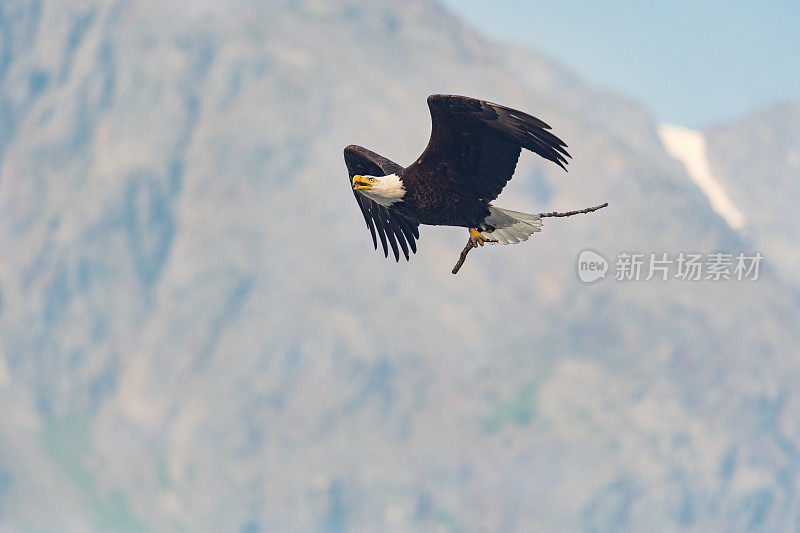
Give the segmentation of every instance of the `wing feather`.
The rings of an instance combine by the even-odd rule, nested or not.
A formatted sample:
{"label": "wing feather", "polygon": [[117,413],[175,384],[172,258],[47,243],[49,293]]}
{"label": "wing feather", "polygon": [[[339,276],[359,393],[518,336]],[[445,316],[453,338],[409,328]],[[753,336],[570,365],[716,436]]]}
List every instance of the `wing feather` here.
{"label": "wing feather", "polygon": [[[417,249],[415,240],[419,238],[418,224],[413,222],[396,212],[373,201],[354,190],[353,193],[365,219],[366,224],[370,231],[375,249],[378,250],[378,239],[381,243],[385,257],[389,256],[390,246],[396,261],[399,261],[401,248],[406,261],[410,259],[409,248],[415,254]],[[344,156],[350,179],[357,174],[363,175],[380,176],[396,173],[402,170],[401,166],[365,148],[353,144],[344,149]]]}
{"label": "wing feather", "polygon": [[373,220],[368,211],[368,207],[364,206],[363,198],[361,195],[355,194],[355,197],[367,225],[370,231],[373,242],[375,249],[377,249],[376,230],[374,225]]}
{"label": "wing feather", "polygon": [[513,175],[521,150],[527,149],[557,164],[566,171],[567,158],[571,157],[566,149],[567,145],[550,131],[550,126],[541,120],[526,113],[485,101],[454,95],[431,95],[428,100],[432,121],[432,129],[430,141],[424,152],[413,165],[405,169],[404,174],[446,176],[446,187],[462,194],[474,195],[489,200],[496,198]]}
{"label": "wing feather", "polygon": [[384,252],[385,256],[388,257],[387,233],[389,233],[384,226],[383,218],[380,212],[373,214],[373,220],[375,224],[378,231]]}

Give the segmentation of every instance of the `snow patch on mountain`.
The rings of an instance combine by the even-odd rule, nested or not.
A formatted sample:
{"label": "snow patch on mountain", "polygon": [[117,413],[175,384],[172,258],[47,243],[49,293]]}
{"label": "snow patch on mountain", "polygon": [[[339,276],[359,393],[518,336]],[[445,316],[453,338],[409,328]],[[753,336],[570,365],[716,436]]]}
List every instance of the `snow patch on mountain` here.
{"label": "snow patch on mountain", "polygon": [[659,135],[666,150],[674,158],[683,163],[689,175],[708,198],[711,206],[728,224],[732,229],[739,230],[745,226],[746,221],[744,215],[735,205],[724,188],[713,176],[711,172],[707,153],[705,136],[702,132],[670,124],[662,124],[659,128]]}

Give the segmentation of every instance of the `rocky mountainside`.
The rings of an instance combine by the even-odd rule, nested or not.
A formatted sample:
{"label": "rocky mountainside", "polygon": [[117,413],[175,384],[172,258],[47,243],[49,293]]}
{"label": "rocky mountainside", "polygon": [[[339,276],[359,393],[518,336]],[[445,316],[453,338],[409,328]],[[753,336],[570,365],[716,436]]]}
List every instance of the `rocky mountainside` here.
{"label": "rocky mountainside", "polygon": [[796,245],[800,236],[800,210],[797,205],[800,194],[800,102],[785,102],[756,111],[738,121],[708,129],[704,132],[707,142],[709,161],[713,172],[745,212],[749,222],[744,232],[747,237],[759,243],[772,258],[776,268],[787,284],[800,287],[797,274],[800,270],[800,251]]}
{"label": "rocky mountainside", "polygon": [[[752,251],[758,245],[720,220],[678,162],[666,155],[647,112],[621,96],[598,91],[536,54],[486,42],[431,0],[218,2],[132,0],[68,2],[11,0],[0,5],[0,406],[0,526],[12,529],[302,530],[397,529],[491,530],[789,528],[796,524],[800,458],[798,297],[767,260],[755,282],[613,281],[583,285],[575,274],[577,253],[591,247],[612,260],[619,252]],[[531,212],[579,208],[609,201],[609,209],[579,218],[546,221],[544,231],[526,244],[475,250],[457,277],[449,273],[467,236],[461,229],[422,227],[419,253],[408,263],[394,264],[375,251],[350,191],[340,150],[347,144],[360,143],[402,164],[412,161],[427,143],[430,124],[424,97],[435,92],[474,95],[529,111],[551,124],[575,156],[568,174],[527,153],[497,205]]]}

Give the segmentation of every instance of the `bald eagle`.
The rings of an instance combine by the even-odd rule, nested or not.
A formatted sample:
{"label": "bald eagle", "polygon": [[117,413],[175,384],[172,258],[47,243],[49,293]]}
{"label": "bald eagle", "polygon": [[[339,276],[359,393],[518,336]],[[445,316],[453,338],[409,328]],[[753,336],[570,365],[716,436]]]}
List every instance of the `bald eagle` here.
{"label": "bald eagle", "polygon": [[512,177],[522,148],[529,150],[565,169],[570,156],[563,141],[548,131],[550,127],[544,122],[526,113],[485,101],[461,96],[436,94],[427,98],[432,122],[432,132],[426,149],[414,163],[405,168],[363,147],[351,145],[344,148],[344,157],[354,195],[362,212],[376,249],[379,237],[386,258],[390,247],[397,262],[401,251],[408,261],[410,251],[415,253],[420,224],[468,227],[472,248],[487,242],[505,244],[520,243],[542,228],[540,216],[501,208],[491,204]]}

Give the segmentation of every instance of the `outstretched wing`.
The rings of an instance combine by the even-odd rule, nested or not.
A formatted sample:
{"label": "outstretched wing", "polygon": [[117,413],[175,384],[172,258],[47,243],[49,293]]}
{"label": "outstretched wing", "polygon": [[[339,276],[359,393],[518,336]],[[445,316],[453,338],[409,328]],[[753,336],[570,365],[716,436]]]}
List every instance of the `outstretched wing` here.
{"label": "outstretched wing", "polygon": [[522,148],[532,151],[564,168],[569,154],[563,141],[548,131],[551,126],[526,113],[488,102],[467,97],[450,95],[432,95],[427,98],[432,120],[432,132],[428,146],[416,162],[404,171],[410,174],[447,177],[446,187],[454,191],[488,200],[496,198],[513,175]]}
{"label": "outstretched wing", "polygon": [[[390,209],[377,203],[353,190],[354,195],[358,203],[371,234],[375,249],[377,249],[377,242],[376,233],[380,240],[386,257],[388,257],[388,247],[390,245],[397,262],[399,260],[399,253],[398,244],[406,259],[409,260],[409,249],[416,254],[416,241],[419,237],[418,224],[413,222]],[[355,145],[349,145],[344,150],[344,157],[350,179],[356,175],[382,176],[396,173],[402,170],[401,166],[365,148]]]}

